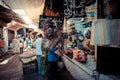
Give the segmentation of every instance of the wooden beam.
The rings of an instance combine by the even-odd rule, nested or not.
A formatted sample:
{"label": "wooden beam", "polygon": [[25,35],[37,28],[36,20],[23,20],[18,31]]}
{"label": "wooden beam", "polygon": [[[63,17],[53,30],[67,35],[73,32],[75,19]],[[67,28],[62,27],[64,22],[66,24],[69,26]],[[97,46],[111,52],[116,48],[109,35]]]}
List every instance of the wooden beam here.
{"label": "wooden beam", "polygon": [[0,20],[3,22],[7,23],[11,22],[12,19],[4,15],[1,15],[0,13]]}
{"label": "wooden beam", "polygon": [[0,11],[2,11],[10,13],[15,13],[13,11],[9,9],[4,7],[1,5],[0,6]]}
{"label": "wooden beam", "polygon": [[8,23],[12,20],[13,20],[17,22],[23,24],[27,24],[17,15],[19,14],[17,14],[11,10],[4,7],[0,5],[0,19],[3,21]]}
{"label": "wooden beam", "polygon": [[0,26],[3,26],[1,27],[6,26],[6,23],[1,21],[0,19]]}

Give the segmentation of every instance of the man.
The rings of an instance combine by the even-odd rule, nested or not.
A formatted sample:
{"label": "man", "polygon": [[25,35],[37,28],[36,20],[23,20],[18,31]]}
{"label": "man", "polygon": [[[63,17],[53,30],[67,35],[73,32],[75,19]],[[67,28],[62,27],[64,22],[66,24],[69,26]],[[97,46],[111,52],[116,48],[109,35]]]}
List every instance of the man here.
{"label": "man", "polygon": [[4,38],[1,38],[0,41],[0,48],[1,56],[4,51],[5,53],[4,44]]}
{"label": "man", "polygon": [[63,52],[61,52],[65,50],[63,50],[64,46],[63,48],[64,44],[64,40],[63,40],[61,31],[56,27],[58,26],[54,24],[56,23],[51,19],[47,19],[44,23],[43,32],[44,30],[44,37],[43,48],[46,49],[48,48],[49,49],[47,53],[46,51],[47,57],[47,62],[48,60],[47,64],[49,65],[48,70],[47,74],[48,72],[48,79],[46,80],[61,80],[59,76],[58,67],[58,62],[61,57]]}
{"label": "man", "polygon": [[40,64],[41,60],[42,50],[41,49],[42,39],[43,41],[42,36],[42,34],[39,34],[37,38],[34,43],[35,49],[36,47],[36,52],[35,50],[36,53],[38,66],[38,73],[39,75],[43,75],[43,70],[41,68],[41,64],[40,66],[41,62]]}
{"label": "man", "polygon": [[19,41],[16,36],[12,41],[12,45],[14,53],[19,53]]}

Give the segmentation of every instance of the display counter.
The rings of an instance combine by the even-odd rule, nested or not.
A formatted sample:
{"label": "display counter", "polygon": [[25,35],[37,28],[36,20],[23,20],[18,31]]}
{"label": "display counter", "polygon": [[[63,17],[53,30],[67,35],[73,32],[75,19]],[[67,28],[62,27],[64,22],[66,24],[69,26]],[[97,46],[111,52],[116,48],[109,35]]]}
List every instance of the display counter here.
{"label": "display counter", "polygon": [[94,80],[94,78],[92,76],[92,71],[89,69],[85,67],[79,62],[74,59],[69,58],[69,57],[64,54],[62,58],[63,58],[63,63],[64,61],[65,66],[70,73],[73,77],[75,80],[80,80],[81,79],[86,80],[90,80],[87,78],[91,78],[89,79]]}
{"label": "display counter", "polygon": [[21,61],[23,62],[21,63],[27,63],[32,61],[36,59],[36,56],[34,52],[32,52],[26,51],[28,52],[24,52],[19,56]]}
{"label": "display counter", "polygon": [[22,62],[22,66],[23,72],[24,75],[32,73],[37,72],[37,65],[36,56],[34,51],[26,51],[22,53],[19,57],[21,62]]}

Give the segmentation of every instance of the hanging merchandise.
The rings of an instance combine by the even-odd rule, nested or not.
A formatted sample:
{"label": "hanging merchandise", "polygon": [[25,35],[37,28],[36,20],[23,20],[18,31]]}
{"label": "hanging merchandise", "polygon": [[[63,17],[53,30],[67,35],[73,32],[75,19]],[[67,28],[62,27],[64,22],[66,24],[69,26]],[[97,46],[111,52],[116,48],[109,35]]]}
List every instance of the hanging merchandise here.
{"label": "hanging merchandise", "polygon": [[89,39],[90,39],[91,33],[91,32],[92,31],[88,30],[85,35],[86,38]]}
{"label": "hanging merchandise", "polygon": [[112,20],[108,19],[99,19],[95,21],[94,20],[91,28],[91,45],[119,45],[120,43],[120,19],[110,19]]}

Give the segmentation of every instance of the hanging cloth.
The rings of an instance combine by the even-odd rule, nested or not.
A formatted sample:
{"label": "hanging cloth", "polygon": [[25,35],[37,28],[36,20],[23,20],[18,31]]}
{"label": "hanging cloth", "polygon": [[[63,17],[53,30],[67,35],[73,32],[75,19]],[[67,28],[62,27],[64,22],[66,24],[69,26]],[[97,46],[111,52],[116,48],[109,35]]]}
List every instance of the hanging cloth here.
{"label": "hanging cloth", "polygon": [[95,21],[93,21],[91,29],[91,40],[90,44],[93,45],[119,45],[120,43],[120,19],[99,19]]}

